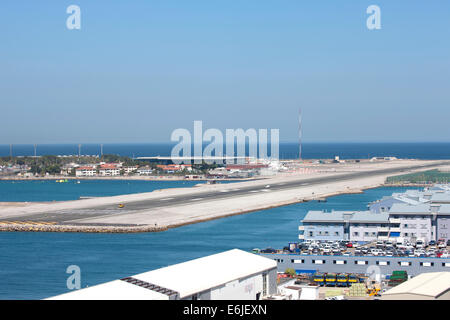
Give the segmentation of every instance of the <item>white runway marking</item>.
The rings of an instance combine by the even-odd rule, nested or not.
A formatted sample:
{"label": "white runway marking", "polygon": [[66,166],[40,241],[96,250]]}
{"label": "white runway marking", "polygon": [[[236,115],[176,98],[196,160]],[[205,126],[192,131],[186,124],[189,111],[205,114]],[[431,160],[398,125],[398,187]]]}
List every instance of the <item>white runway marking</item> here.
{"label": "white runway marking", "polygon": [[159,200],[161,201],[165,201],[175,199],[173,198],[165,198],[163,199]]}
{"label": "white runway marking", "polygon": [[225,193],[231,191],[229,190],[220,190],[219,192]]}
{"label": "white runway marking", "polygon": [[253,190],[249,192],[254,193],[259,192],[259,190],[258,190]]}
{"label": "white runway marking", "polygon": [[189,200],[191,201],[196,201],[204,199],[202,198],[195,198],[193,199]]}

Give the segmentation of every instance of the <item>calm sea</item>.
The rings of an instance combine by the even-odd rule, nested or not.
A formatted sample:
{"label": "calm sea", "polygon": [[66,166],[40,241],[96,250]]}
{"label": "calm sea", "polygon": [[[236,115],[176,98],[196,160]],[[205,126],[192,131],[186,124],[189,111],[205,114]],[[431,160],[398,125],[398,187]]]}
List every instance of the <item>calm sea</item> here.
{"label": "calm sea", "polygon": [[[26,201],[30,202],[43,201],[56,201],[77,200],[81,197],[98,197],[147,192],[151,192],[158,189],[177,188],[185,188],[195,186],[196,184],[205,183],[205,181],[151,181],[129,180],[80,180],[78,184],[76,180],[70,180],[64,183],[58,183],[54,180],[31,180],[27,181],[11,180],[0,180],[0,202],[22,202]],[[235,181],[221,181],[221,183],[229,183]]]}
{"label": "calm sea", "polygon": [[234,248],[249,250],[253,248],[283,247],[290,241],[297,241],[299,222],[309,210],[365,210],[368,203],[389,194],[406,190],[406,188],[379,188],[365,191],[363,194],[343,195],[330,198],[327,203],[308,202],[190,225],[159,233],[127,234],[42,233],[22,233],[6,232],[0,233],[0,299],[40,299],[67,292],[66,282],[68,275],[65,270],[71,265],[78,265],[81,270],[81,287],[90,286],[211,254]]}
{"label": "calm sea", "polygon": [[[394,156],[398,158],[437,159],[450,159],[450,143],[304,143],[302,147],[302,157],[305,159],[329,159],[339,155],[341,159],[363,159],[376,156]],[[173,144],[149,144],[103,144],[103,154],[115,154],[123,156],[135,157],[146,156],[170,156]],[[43,144],[37,146],[36,155],[78,155],[78,144]],[[291,159],[298,158],[298,143],[280,143],[279,152],[280,159]],[[34,149],[33,145],[13,145],[12,150],[13,155],[20,156],[29,156],[34,155]],[[81,154],[86,155],[100,155],[100,144],[83,144],[81,148]],[[10,156],[10,145],[0,145],[0,156]]]}

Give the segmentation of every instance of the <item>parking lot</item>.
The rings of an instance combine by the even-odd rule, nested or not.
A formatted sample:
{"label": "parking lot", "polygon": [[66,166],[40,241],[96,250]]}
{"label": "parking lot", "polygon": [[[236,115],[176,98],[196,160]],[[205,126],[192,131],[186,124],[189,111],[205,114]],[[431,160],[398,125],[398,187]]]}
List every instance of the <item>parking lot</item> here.
{"label": "parking lot", "polygon": [[[424,241],[396,243],[389,241],[376,241],[363,244],[347,241],[307,241],[299,243],[296,248],[285,247],[282,253],[297,253],[305,255],[323,255],[346,256],[375,256],[398,257],[433,257],[450,258],[450,241],[444,241],[425,243]],[[265,250],[260,251],[264,252]]]}

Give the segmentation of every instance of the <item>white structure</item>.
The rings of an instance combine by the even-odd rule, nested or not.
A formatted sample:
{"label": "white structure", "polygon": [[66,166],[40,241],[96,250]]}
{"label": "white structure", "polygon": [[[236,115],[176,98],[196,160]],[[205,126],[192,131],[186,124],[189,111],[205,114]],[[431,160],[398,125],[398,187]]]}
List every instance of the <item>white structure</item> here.
{"label": "white structure", "polygon": [[121,170],[117,165],[113,164],[104,164],[100,166],[99,171],[99,175],[102,176],[119,176],[120,174],[120,170]]}
{"label": "white structure", "polygon": [[76,290],[69,293],[49,298],[49,300],[126,300],[169,300],[170,296],[166,294],[153,290],[121,280],[115,280],[110,282],[109,282],[84,289]]}
{"label": "white structure", "polygon": [[137,169],[137,173],[140,175],[151,175],[153,173],[153,169],[150,167],[142,167]]}
{"label": "white structure", "polygon": [[431,273],[423,273],[385,292],[382,296],[382,300],[450,300],[450,272],[433,272]]}
{"label": "white structure", "polygon": [[123,170],[124,174],[128,174],[132,173],[138,169],[138,166],[124,166],[120,169]]}
{"label": "white structure", "polygon": [[75,173],[77,177],[87,177],[96,176],[97,174],[95,167],[85,166],[80,167],[76,168],[76,172]]}
{"label": "white structure", "polygon": [[131,295],[135,299],[162,299],[171,300],[177,299],[190,300],[251,300],[260,299],[266,296],[276,294],[277,290],[276,276],[277,272],[277,264],[274,260],[236,249],[143,273],[120,280],[110,282],[92,287],[71,292],[51,298],[52,299],[124,299]]}

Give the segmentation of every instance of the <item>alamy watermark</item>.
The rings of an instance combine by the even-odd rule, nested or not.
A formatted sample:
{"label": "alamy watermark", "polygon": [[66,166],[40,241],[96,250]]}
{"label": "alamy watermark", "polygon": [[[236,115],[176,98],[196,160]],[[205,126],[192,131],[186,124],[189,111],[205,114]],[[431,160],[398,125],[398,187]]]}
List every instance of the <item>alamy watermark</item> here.
{"label": "alamy watermark", "polygon": [[377,30],[381,29],[381,10],[379,6],[375,5],[371,5],[367,8],[366,13],[371,15],[366,19],[366,25],[369,30]]}
{"label": "alamy watermark", "polygon": [[77,30],[81,29],[81,10],[79,6],[77,5],[71,5],[67,7],[66,12],[66,13],[71,15],[67,17],[66,24],[67,29],[72,30],[77,29]]}
{"label": "alamy watermark", "polygon": [[[171,141],[178,142],[173,148],[171,154],[171,159],[173,163],[178,164],[189,163],[200,164],[204,163],[209,164],[219,164],[244,163],[245,158],[279,160],[279,129],[270,129],[270,157],[268,154],[268,129],[257,129],[251,128],[244,131],[244,129],[225,129],[225,140],[223,133],[219,129],[211,128],[203,132],[203,121],[194,121],[193,138],[189,130],[183,128],[179,128],[173,131],[171,135]],[[209,144],[204,148],[203,147],[205,143]],[[245,152],[248,148],[248,154]],[[192,146],[193,148],[193,157],[192,154]]]}
{"label": "alamy watermark", "polygon": [[71,265],[67,267],[66,272],[68,274],[72,274],[67,278],[66,282],[66,285],[69,290],[80,289],[81,287],[81,270],[79,266],[75,265]]}

